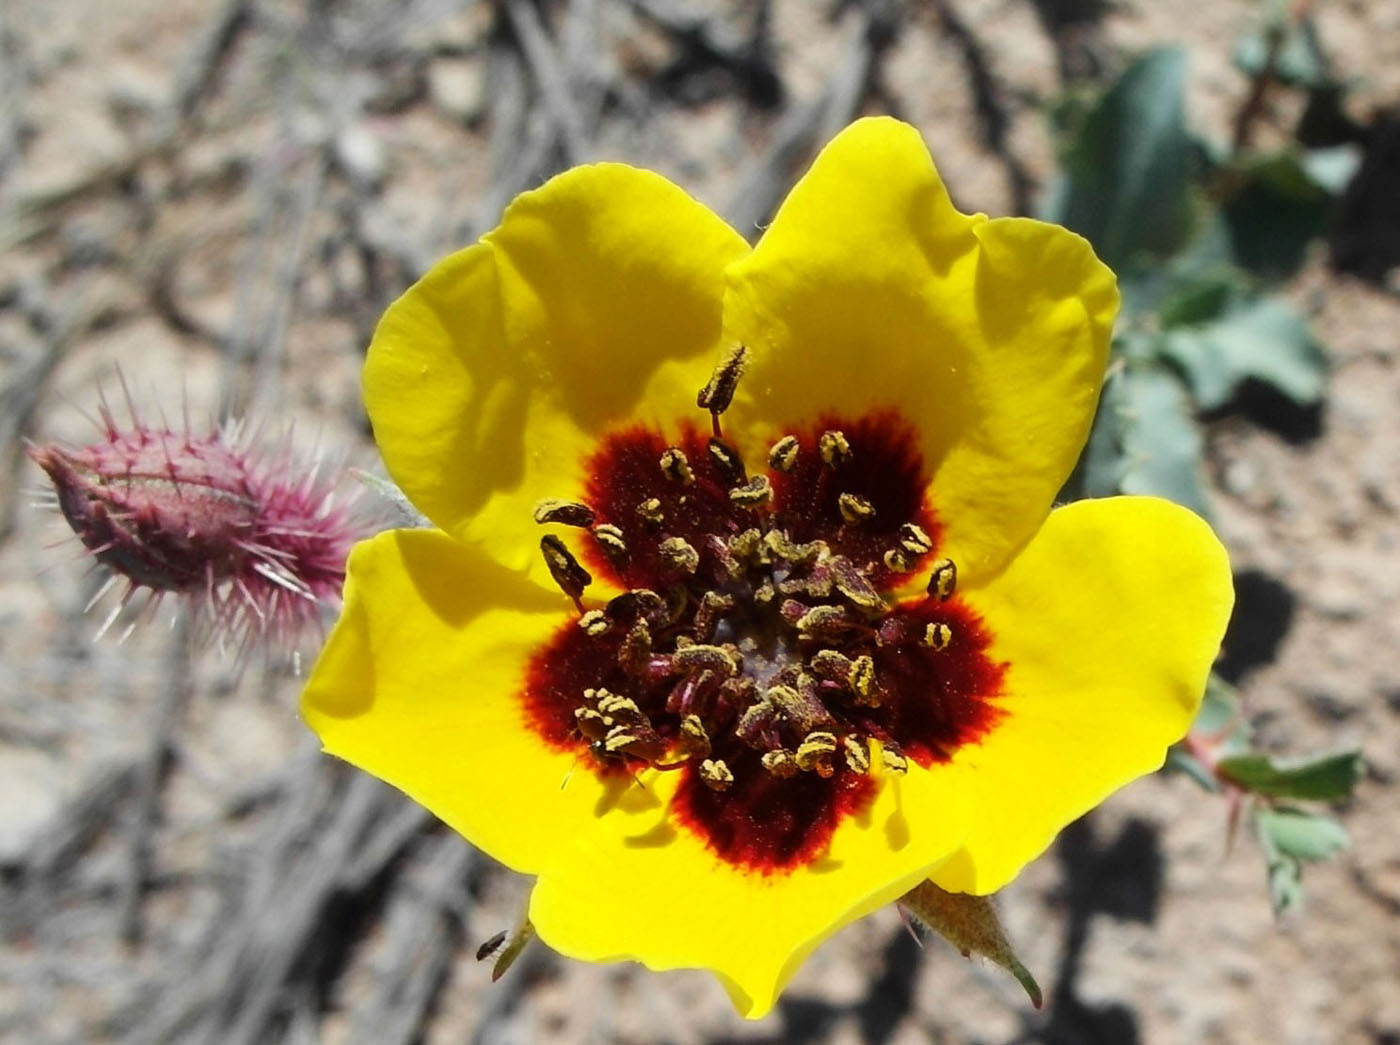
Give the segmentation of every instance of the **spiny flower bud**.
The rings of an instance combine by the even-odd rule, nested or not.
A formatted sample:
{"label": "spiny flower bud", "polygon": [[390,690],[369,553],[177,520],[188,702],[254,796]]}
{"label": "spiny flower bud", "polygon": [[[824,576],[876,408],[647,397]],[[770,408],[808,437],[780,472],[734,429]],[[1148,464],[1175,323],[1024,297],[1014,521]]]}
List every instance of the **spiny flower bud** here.
{"label": "spiny flower bud", "polygon": [[104,439],[78,449],[51,443],[30,447],[29,455],[48,475],[64,518],[95,558],[128,586],[103,631],[138,591],[146,590],[155,601],[169,594],[190,597],[210,628],[245,651],[261,639],[292,649],[303,627],[320,621],[322,605],[339,601],[349,546],[370,529],[350,503],[336,503],[333,482],[321,478],[318,467],[297,461],[285,445],[277,454],[255,455],[233,426],[204,436],[146,425],[136,418],[124,429],[103,409]]}

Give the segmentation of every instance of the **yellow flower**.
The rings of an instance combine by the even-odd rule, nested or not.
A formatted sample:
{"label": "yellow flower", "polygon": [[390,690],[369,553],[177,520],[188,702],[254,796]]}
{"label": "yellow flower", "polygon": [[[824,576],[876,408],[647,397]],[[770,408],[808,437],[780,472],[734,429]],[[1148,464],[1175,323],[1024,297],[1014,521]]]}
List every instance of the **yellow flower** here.
{"label": "yellow flower", "polygon": [[822,152],[755,247],[661,176],[611,163],[578,168],[515,200],[494,232],[441,262],[386,312],[368,354],[364,394],[390,475],[439,529],[391,532],[359,545],[350,560],[345,609],[306,687],[302,711],[329,751],[398,786],[499,861],[536,878],[529,913],[543,941],[568,956],[714,970],[744,1015],[763,1016],[804,957],[831,933],[929,879],[951,891],[999,890],[1067,824],[1127,781],[1156,768],[1192,720],[1233,600],[1226,554],[1203,521],[1163,500],[1123,497],[1050,507],[1084,443],[1099,394],[1118,297],[1114,278],[1077,235],[1033,221],[956,212],[916,131],[890,119],[854,123]]}

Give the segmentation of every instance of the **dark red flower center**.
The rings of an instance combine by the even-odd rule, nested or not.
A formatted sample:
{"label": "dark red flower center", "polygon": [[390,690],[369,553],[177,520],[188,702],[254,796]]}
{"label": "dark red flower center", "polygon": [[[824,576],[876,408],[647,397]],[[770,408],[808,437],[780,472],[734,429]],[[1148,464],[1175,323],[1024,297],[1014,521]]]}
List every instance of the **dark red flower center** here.
{"label": "dark red flower center", "polygon": [[[588,463],[584,500],[542,502],[535,519],[586,530],[580,548],[584,562],[626,591],[599,608],[586,610],[581,595],[593,576],[557,533],[541,542],[552,573],[581,610],[531,661],[524,696],[529,722],[552,747],[576,750],[589,772],[630,775],[647,766],[682,774],[669,815],[729,864],[767,873],[791,870],[821,856],[840,820],[865,808],[877,790],[877,775],[941,762],[992,727],[1004,668],[987,657],[991,637],[977,615],[955,594],[956,567],[937,555],[941,528],[926,495],[929,477],[911,425],[894,412],[857,417],[827,417],[774,443],[762,469],[752,469],[725,440],[688,426],[673,443],[653,428],[632,427],[609,434]],[[927,594],[898,599],[916,580],[926,581]]]}

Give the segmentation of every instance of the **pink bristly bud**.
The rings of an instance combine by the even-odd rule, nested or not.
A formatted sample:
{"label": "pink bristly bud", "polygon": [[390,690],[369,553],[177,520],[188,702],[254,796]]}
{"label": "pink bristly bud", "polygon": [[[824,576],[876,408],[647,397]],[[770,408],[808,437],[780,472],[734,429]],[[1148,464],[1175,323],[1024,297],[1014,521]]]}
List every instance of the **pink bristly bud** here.
{"label": "pink bristly bud", "polygon": [[321,478],[317,467],[300,461],[288,450],[260,456],[249,449],[233,428],[201,436],[134,423],[120,429],[104,409],[104,439],[78,449],[52,444],[31,447],[29,453],[51,479],[62,515],[94,557],[128,585],[120,606],[144,589],[156,600],[170,594],[188,597],[215,634],[246,651],[265,639],[284,649],[292,649],[306,625],[320,625],[322,607],[339,601],[349,547],[369,529],[352,505],[335,501],[334,483]]}

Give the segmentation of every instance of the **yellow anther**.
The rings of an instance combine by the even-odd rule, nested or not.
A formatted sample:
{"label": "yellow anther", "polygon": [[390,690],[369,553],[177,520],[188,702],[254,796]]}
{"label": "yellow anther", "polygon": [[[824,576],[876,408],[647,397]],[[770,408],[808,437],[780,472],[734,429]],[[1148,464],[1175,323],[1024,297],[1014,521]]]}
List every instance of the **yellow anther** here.
{"label": "yellow anther", "polygon": [[625,564],[628,559],[628,548],[622,530],[614,524],[601,524],[594,527],[591,532],[594,538],[602,548],[611,561],[618,564]]}
{"label": "yellow anther", "polygon": [[680,725],[680,736],[682,744],[692,756],[704,758],[708,756],[711,750],[711,742],[708,734],[700,718],[694,714],[688,714],[682,721]]}
{"label": "yellow anther", "polygon": [[587,505],[579,502],[555,499],[545,499],[538,502],[533,511],[534,521],[539,524],[555,523],[584,528],[592,527],[595,517],[593,510]]}
{"label": "yellow anther", "polygon": [[926,532],[916,524],[911,522],[906,522],[900,528],[898,535],[901,546],[914,556],[925,554],[932,550],[932,540]]}
{"label": "yellow anther", "polygon": [[808,734],[798,748],[794,758],[800,770],[815,772],[825,779],[834,773],[833,757],[837,749],[837,741],[832,733],[824,731],[816,731]]}
{"label": "yellow anther", "polygon": [[700,557],[696,549],[683,538],[673,536],[662,540],[657,547],[663,562],[672,569],[684,573],[693,574],[699,566]]}
{"label": "yellow anther", "polygon": [[813,655],[810,663],[813,670],[820,677],[839,682],[847,680],[853,669],[854,663],[850,658],[835,650],[823,649]]}
{"label": "yellow anther", "polygon": [[882,748],[882,763],[885,770],[891,773],[902,774],[907,772],[908,765],[907,760],[901,751],[885,744]]}
{"label": "yellow anther", "polygon": [[818,605],[808,610],[796,623],[797,629],[801,632],[811,634],[843,626],[847,621],[847,614],[843,607],[831,605]]}
{"label": "yellow anther", "polygon": [[943,600],[947,599],[956,591],[957,573],[956,567],[952,559],[942,558],[933,564],[927,588],[928,594]]}
{"label": "yellow anther", "polygon": [[743,484],[729,490],[730,501],[738,506],[753,509],[767,506],[773,501],[773,490],[767,475],[758,475],[752,477]]}
{"label": "yellow anther", "polygon": [[713,790],[720,791],[725,791],[734,783],[734,777],[726,763],[722,760],[705,759],[700,765],[699,772],[702,781]]}
{"label": "yellow anther", "polygon": [[611,622],[607,616],[602,610],[594,609],[583,614],[578,621],[579,627],[587,634],[592,637],[598,637],[607,633],[611,627]]}
{"label": "yellow anther", "polygon": [[592,576],[578,561],[559,537],[549,534],[541,539],[540,547],[547,566],[554,580],[564,593],[577,602],[583,591],[592,580]]}
{"label": "yellow anther", "polygon": [[662,508],[662,503],[659,498],[652,497],[646,499],[639,504],[636,509],[638,515],[647,522],[658,526],[664,522],[664,514]]}
{"label": "yellow anther", "polygon": [[841,493],[838,498],[838,508],[843,519],[849,523],[854,523],[868,520],[874,517],[876,513],[875,507],[868,499],[852,493]]}
{"label": "yellow anther", "polygon": [[776,597],[777,591],[773,584],[772,580],[768,578],[764,578],[754,591],[753,597],[754,601],[760,604],[768,604]]}
{"label": "yellow anther", "polygon": [[746,346],[738,345],[728,351],[725,356],[716,367],[709,381],[697,395],[697,405],[715,415],[722,414],[730,405],[746,363],[747,351]]}
{"label": "yellow anther", "polygon": [[673,655],[674,666],[686,672],[692,672],[704,670],[712,671],[726,678],[734,676],[737,672],[740,665],[735,654],[721,646],[695,643],[677,649]]}
{"label": "yellow anther", "polygon": [[945,622],[928,623],[922,640],[925,645],[940,651],[947,648],[952,638],[952,633],[950,628]]}
{"label": "yellow anther", "polygon": [[686,455],[680,448],[672,447],[664,451],[659,460],[660,469],[667,479],[688,486],[694,482],[694,475]]}
{"label": "yellow anther", "polygon": [[870,760],[868,743],[853,736],[848,735],[843,738],[843,744],[846,763],[856,773],[864,774],[868,772],[870,767]]}
{"label": "yellow anther", "polygon": [[621,643],[617,656],[618,661],[623,670],[632,675],[639,675],[645,672],[651,657],[653,648],[652,638],[647,624],[642,620],[637,620]]}
{"label": "yellow anther", "polygon": [[717,438],[710,438],[706,448],[711,461],[722,480],[729,484],[740,483],[744,478],[745,472],[743,462],[736,450]]}
{"label": "yellow anther", "polygon": [[875,668],[873,658],[867,654],[863,654],[850,661],[850,666],[847,676],[848,685],[860,698],[869,698],[875,678]]}
{"label": "yellow anther", "polygon": [[906,551],[900,547],[885,551],[882,558],[884,566],[893,573],[907,573],[913,571],[914,565]]}
{"label": "yellow anther", "polygon": [[786,749],[779,748],[762,754],[761,762],[765,770],[780,778],[789,778],[798,774],[800,769],[792,752]]}
{"label": "yellow anther", "polygon": [[819,439],[818,446],[819,452],[824,464],[833,469],[849,461],[852,455],[851,447],[844,433],[838,430],[829,430],[822,433]]}
{"label": "yellow anther", "polygon": [[750,528],[730,538],[728,544],[731,554],[741,560],[754,560],[763,544],[763,535],[758,529]]}
{"label": "yellow anther", "polygon": [[880,594],[869,581],[855,566],[850,560],[843,557],[834,557],[828,565],[832,580],[843,596],[863,609],[870,610],[883,610],[886,605]]}
{"label": "yellow anther", "polygon": [[771,468],[784,473],[790,473],[795,467],[799,451],[799,442],[795,436],[789,434],[782,437],[770,448],[768,455],[768,462]]}

